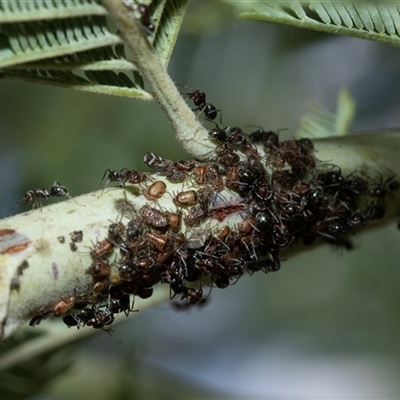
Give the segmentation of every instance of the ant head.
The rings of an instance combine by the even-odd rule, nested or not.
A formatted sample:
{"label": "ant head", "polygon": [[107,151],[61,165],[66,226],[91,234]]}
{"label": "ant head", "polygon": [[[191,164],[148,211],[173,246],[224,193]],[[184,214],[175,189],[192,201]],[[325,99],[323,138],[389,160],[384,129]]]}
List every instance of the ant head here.
{"label": "ant head", "polygon": [[53,197],[69,196],[69,192],[67,188],[59,183],[60,182],[55,181],[52,186],[50,190],[50,195]]}

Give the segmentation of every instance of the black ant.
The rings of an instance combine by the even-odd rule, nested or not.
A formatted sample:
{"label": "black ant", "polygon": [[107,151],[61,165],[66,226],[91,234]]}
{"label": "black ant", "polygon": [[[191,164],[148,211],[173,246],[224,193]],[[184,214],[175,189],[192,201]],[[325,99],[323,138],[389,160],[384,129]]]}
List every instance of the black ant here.
{"label": "black ant", "polygon": [[225,143],[227,139],[228,135],[229,127],[224,127],[226,128],[222,129],[217,126],[216,128],[211,129],[208,133],[209,139],[211,140],[215,140],[220,143]]}
{"label": "black ant", "polygon": [[249,137],[251,142],[257,144],[257,143],[261,143],[266,147],[277,146],[279,142],[279,132],[269,131],[265,131],[260,127],[258,128],[261,128],[257,130],[251,133],[250,133]]}
{"label": "black ant", "polygon": [[100,182],[100,185],[108,171],[108,180],[105,186],[106,187],[110,181],[121,182],[121,186],[124,187],[127,182],[133,184],[139,184],[144,182],[149,179],[149,174],[136,171],[137,170],[131,170],[124,168],[120,170],[114,170],[106,169]]}
{"label": "black ant", "polygon": [[230,128],[226,127],[221,130],[216,123],[216,128],[211,129],[208,134],[210,140],[216,140],[218,143],[231,145],[240,149],[248,156],[254,156],[258,158],[260,157],[255,147],[252,143],[248,141],[248,136],[243,132],[241,128],[237,127]]}
{"label": "black ant", "polygon": [[202,105],[202,104],[206,104],[206,93],[200,90],[195,90],[190,93],[187,93],[188,97],[194,102],[194,105],[198,107]]}
{"label": "black ant", "polygon": [[49,190],[43,188],[39,188],[27,191],[24,196],[17,204],[13,210],[18,207],[19,203],[23,201],[25,205],[32,203],[32,207],[35,208],[41,207],[41,199],[45,199],[47,200],[52,197],[61,197],[65,196],[70,197],[68,189],[64,186],[59,183],[60,182],[55,181],[52,186]]}
{"label": "black ant", "polygon": [[82,326],[83,322],[73,314],[68,314],[62,318],[65,325],[69,328],[76,326],[78,330],[81,326]]}
{"label": "black ant", "polygon": [[322,185],[322,187],[328,191],[335,192],[339,192],[341,188],[346,187],[347,182],[346,178],[342,175],[340,167],[333,165],[331,169],[327,172],[320,173],[317,177],[317,181]]}
{"label": "black ant", "polygon": [[197,289],[193,288],[185,288],[183,293],[181,297],[181,300],[186,299],[190,305],[197,305],[203,301],[203,290],[200,288]]}
{"label": "black ant", "polygon": [[209,103],[207,103],[199,106],[198,110],[203,112],[207,120],[213,120],[217,117],[218,113],[222,110],[216,108],[215,106]]}
{"label": "black ant", "polygon": [[148,35],[152,35],[155,31],[155,27],[152,21],[151,16],[150,7],[147,5],[139,3],[137,3],[136,6],[136,10],[140,16],[139,15],[139,20]]}
{"label": "black ant", "polygon": [[42,199],[43,198],[47,199],[51,197],[51,195],[49,191],[43,188],[41,189],[28,190],[22,200],[24,201],[24,205],[26,205],[29,203],[33,203],[33,208],[36,208],[39,204],[39,203],[38,199]]}
{"label": "black ant", "polygon": [[226,143],[230,144],[239,148],[248,156],[254,156],[258,158],[260,157],[258,151],[252,143],[248,141],[248,135],[243,132],[241,128],[237,127],[230,128],[230,134],[226,139]]}
{"label": "black ant", "polygon": [[393,175],[384,181],[383,182],[383,177],[381,174],[380,177],[379,183],[377,183],[374,187],[369,190],[369,195],[372,197],[379,199],[383,199],[389,192],[390,191],[397,191],[400,187],[400,183],[398,180],[394,180],[397,174],[393,174]]}
{"label": "black ant", "polygon": [[50,189],[50,196],[53,197],[61,197],[65,196],[69,197],[69,192],[67,188],[59,183],[60,182],[55,181]]}
{"label": "black ant", "polygon": [[[216,108],[213,104],[206,102],[206,96],[205,92],[196,89],[189,93],[185,93],[193,102],[196,107],[193,111],[203,112],[206,119],[209,120],[215,120],[218,114],[221,110]],[[183,85],[179,85],[181,86],[190,89],[189,87]]]}
{"label": "black ant", "polygon": [[110,286],[109,290],[108,309],[113,313],[117,313],[124,312],[125,316],[129,316],[129,313],[133,311],[134,303],[134,295],[131,305],[131,297],[129,293],[127,293],[118,286]]}
{"label": "black ant", "polygon": [[149,36],[153,34],[155,30],[155,27],[152,21],[151,17],[150,6],[148,5],[136,2],[133,2],[133,0],[123,0],[124,5],[132,10],[136,14],[135,17],[137,18],[144,29]]}
{"label": "black ant", "polygon": [[[266,150],[273,148],[279,147],[280,143],[279,140],[279,136],[280,132],[288,130],[287,128],[283,128],[276,131],[265,131],[261,126],[249,125],[249,127],[253,127],[260,128],[253,132],[248,135],[251,143],[256,144],[262,144]],[[297,141],[301,147],[305,147],[307,143],[303,143],[301,138],[300,141]],[[308,140],[308,138],[307,141],[312,142]]]}

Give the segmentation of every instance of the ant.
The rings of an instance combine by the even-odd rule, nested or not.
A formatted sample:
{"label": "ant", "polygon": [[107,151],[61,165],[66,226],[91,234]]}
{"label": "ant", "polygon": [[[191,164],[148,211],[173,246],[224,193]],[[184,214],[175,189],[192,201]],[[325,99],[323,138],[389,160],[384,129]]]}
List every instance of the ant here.
{"label": "ant", "polygon": [[110,286],[109,290],[108,309],[113,313],[117,314],[123,311],[126,317],[129,313],[133,311],[134,303],[134,295],[133,297],[132,306],[131,303],[131,297],[129,293],[127,293],[118,286]]}
{"label": "ant", "polygon": [[193,102],[196,107],[193,111],[199,111],[204,113],[206,119],[211,121],[215,120],[218,114],[221,110],[216,108],[213,104],[206,102],[206,93],[200,90],[195,90],[183,85],[179,85],[193,91],[185,93]]}
{"label": "ant", "polygon": [[50,192],[43,188],[41,189],[28,190],[22,200],[24,201],[24,205],[28,205],[27,204],[32,202],[33,204],[33,208],[34,208],[38,207],[39,203],[38,199],[45,198],[46,200],[50,198],[51,196]]}
{"label": "ant", "polygon": [[69,197],[69,192],[67,188],[59,183],[60,182],[55,181],[50,189],[50,196],[53,197],[61,197],[65,196]]}
{"label": "ant", "polygon": [[147,5],[141,3],[137,3],[136,6],[136,11],[138,12],[139,16],[139,20],[146,32],[149,36],[153,34],[155,30],[155,27],[152,21],[151,16],[150,7]]}
{"label": "ant", "polygon": [[145,4],[139,3],[135,1],[131,0],[123,0],[124,5],[129,8],[135,13],[135,17],[137,18],[144,29],[149,36],[153,35],[155,28],[151,18],[150,6]]}
{"label": "ant", "polygon": [[139,184],[145,182],[149,179],[149,174],[136,171],[137,170],[131,170],[124,168],[120,170],[114,170],[106,169],[100,182],[100,185],[108,171],[108,180],[106,183],[105,187],[107,187],[108,183],[111,181],[117,182],[121,182],[121,186],[124,187],[127,182],[133,184]]}
{"label": "ant", "polygon": [[191,305],[197,305],[203,302],[203,291],[201,287],[197,289],[193,288],[185,288],[181,297],[181,300],[187,299],[188,303]]}
{"label": "ant", "polygon": [[243,132],[241,128],[237,127],[230,128],[226,127],[221,130],[216,123],[216,128],[211,129],[208,133],[209,139],[217,141],[220,144],[225,144],[234,146],[238,148],[244,152],[248,156],[252,155],[258,158],[260,157],[255,147],[252,143],[248,141],[248,136]]}
{"label": "ant", "polygon": [[209,139],[211,140],[215,140],[219,143],[225,143],[227,139],[228,135],[229,127],[225,127],[224,129],[219,128],[217,124],[216,126],[218,127],[211,129],[208,133]]}
{"label": "ant", "polygon": [[32,208],[36,208],[41,207],[42,204],[40,199],[45,199],[47,200],[52,197],[61,197],[65,196],[70,197],[68,189],[64,186],[59,183],[60,182],[55,181],[49,191],[43,188],[39,188],[27,191],[24,196],[17,204],[13,210],[18,207],[19,203],[23,201],[25,205],[32,203]]}
{"label": "ant", "polygon": [[266,147],[277,146],[279,142],[279,132],[269,131],[264,131],[260,126],[259,129],[251,133],[249,136],[251,142],[256,144],[261,143]]}
{"label": "ant", "polygon": [[384,181],[383,182],[383,177],[380,173],[380,178],[379,183],[376,183],[374,187],[369,190],[369,195],[372,197],[379,199],[383,199],[391,191],[397,191],[400,187],[400,182],[397,180],[393,180],[396,176],[396,174],[394,174],[390,177]]}

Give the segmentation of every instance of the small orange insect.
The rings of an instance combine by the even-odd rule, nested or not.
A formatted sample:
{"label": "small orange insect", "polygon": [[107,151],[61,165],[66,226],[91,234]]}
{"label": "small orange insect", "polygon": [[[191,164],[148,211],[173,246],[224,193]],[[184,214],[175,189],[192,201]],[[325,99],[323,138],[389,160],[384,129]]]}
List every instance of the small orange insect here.
{"label": "small orange insect", "polygon": [[169,216],[165,213],[158,210],[147,205],[145,205],[141,208],[140,212],[141,216],[142,216],[146,223],[158,228],[168,226],[169,220]]}
{"label": "small orange insect", "polygon": [[169,220],[168,225],[172,228],[179,228],[179,227],[181,224],[181,213],[179,213],[167,212],[167,213],[169,216]]}
{"label": "small orange insect", "polygon": [[115,244],[111,243],[108,239],[103,239],[101,242],[97,243],[93,249],[91,250],[90,254],[93,259],[98,259],[102,257],[111,253]]}
{"label": "small orange insect", "polygon": [[198,184],[203,184],[206,182],[206,178],[207,168],[206,166],[196,166],[193,171],[195,176],[195,179]]}
{"label": "small orange insect", "polygon": [[59,316],[66,313],[66,312],[74,306],[75,302],[75,297],[73,296],[70,297],[64,300],[62,300],[53,305],[52,310],[54,314],[54,315]]}
{"label": "small orange insect", "polygon": [[168,242],[168,236],[164,234],[160,234],[156,232],[152,231],[150,231],[146,233],[146,234],[148,241],[152,243],[155,247],[157,249],[161,251],[164,249]]}
{"label": "small orange insect", "polygon": [[244,219],[238,224],[238,230],[240,234],[244,235],[250,233],[253,229],[257,229],[255,227],[255,221],[254,217],[250,216],[249,216]]}
{"label": "small orange insect", "polygon": [[174,203],[179,206],[184,206],[191,205],[197,202],[198,196],[196,191],[194,190],[189,190],[187,191],[179,192],[175,197],[173,200]]}
{"label": "small orange insect", "polygon": [[156,181],[150,185],[143,193],[146,198],[146,199],[155,201],[156,200],[162,197],[166,191],[166,184],[162,181]]}
{"label": "small orange insect", "polygon": [[111,267],[109,263],[105,260],[100,260],[93,262],[88,272],[94,277],[98,278],[107,277],[110,275]]}

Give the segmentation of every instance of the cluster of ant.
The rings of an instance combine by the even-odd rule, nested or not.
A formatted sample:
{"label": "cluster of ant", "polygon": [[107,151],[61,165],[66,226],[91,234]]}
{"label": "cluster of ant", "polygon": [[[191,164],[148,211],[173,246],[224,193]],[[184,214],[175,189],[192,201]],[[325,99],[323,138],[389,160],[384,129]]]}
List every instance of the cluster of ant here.
{"label": "cluster of ant", "polygon": [[[279,270],[284,249],[298,242],[308,246],[318,239],[348,249],[352,248],[350,237],[371,220],[383,218],[385,211],[385,198],[400,187],[400,182],[395,177],[374,179],[357,170],[345,177],[338,166],[327,164],[317,164],[312,140],[306,139],[280,141],[278,133],[259,129],[246,135],[239,127],[223,129],[217,126],[209,131],[209,139],[216,144],[214,154],[207,163],[193,160],[175,162],[147,152],[143,159],[146,165],[155,170],[155,175],[128,169],[107,170],[108,180],[122,185],[138,185],[147,200],[146,204],[124,216],[128,222],[117,221],[109,224],[107,237],[97,243],[90,252],[92,262],[87,271],[93,279],[92,294],[84,299],[73,297],[59,302],[53,307],[52,314],[63,317],[66,326],[87,326],[109,330],[116,314],[123,312],[127,315],[133,310],[133,297],[147,298],[152,295],[154,286],[161,283],[170,285],[171,299],[177,296],[187,306],[202,304],[208,295],[203,288],[225,288],[237,282],[242,275],[260,271],[267,273]],[[212,104],[207,103],[204,92],[194,91],[188,94],[198,112],[203,112],[209,121],[215,119],[218,111]],[[171,195],[174,207],[170,210],[160,206],[161,197]],[[181,189],[175,193],[168,193],[168,181]]]}

